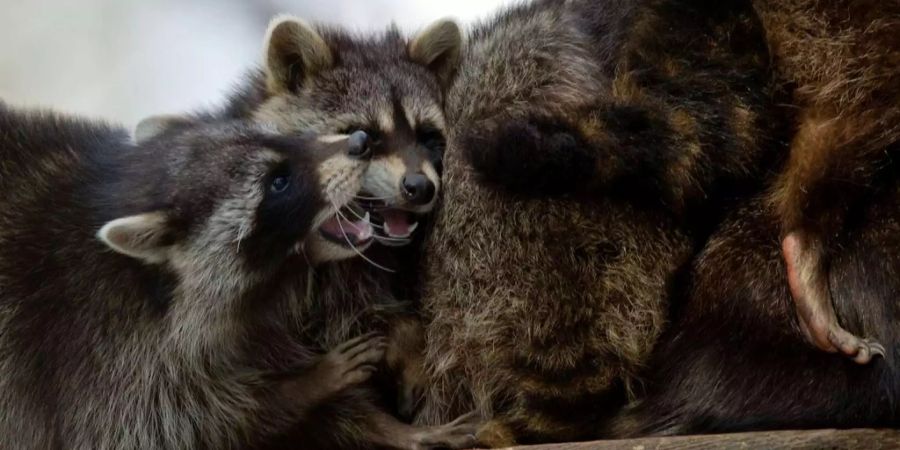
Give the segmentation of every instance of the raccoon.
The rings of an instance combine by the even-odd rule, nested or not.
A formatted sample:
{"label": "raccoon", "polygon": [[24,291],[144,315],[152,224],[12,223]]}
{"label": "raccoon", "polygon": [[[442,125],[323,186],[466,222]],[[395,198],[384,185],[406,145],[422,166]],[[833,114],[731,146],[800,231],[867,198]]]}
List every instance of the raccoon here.
{"label": "raccoon", "polygon": [[375,239],[386,245],[406,245],[417,226],[417,219],[432,210],[440,190],[441,157],[445,143],[442,108],[443,100],[442,87],[452,75],[458,57],[460,34],[455,22],[439,21],[408,42],[395,27],[380,36],[365,37],[351,35],[341,29],[322,26],[315,28],[295,17],[284,15],[272,20],[265,40],[264,69],[251,75],[246,85],[232,97],[222,114],[226,117],[242,117],[273,124],[282,133],[308,132],[331,133],[364,130],[372,139],[373,158],[363,180],[364,195],[359,198],[379,231]]}
{"label": "raccoon", "polygon": [[892,166],[892,150],[900,140],[900,88],[897,83],[900,64],[900,1],[843,0],[830,2],[811,0],[756,0],[754,4],[763,20],[780,81],[793,87],[793,102],[798,109],[789,162],[776,184],[770,198],[780,218],[787,277],[801,327],[810,343],[823,350],[843,354],[860,363],[868,363],[875,355],[884,355],[884,347],[872,336],[864,338],[839,325],[832,303],[828,273],[830,262],[840,250],[840,236],[859,203],[865,204],[867,198],[883,181],[885,168]]}
{"label": "raccoon", "polygon": [[900,336],[895,318],[900,314],[896,300],[900,277],[898,213],[900,209],[900,184],[895,180],[856,209],[856,217],[833,243],[842,250],[832,257],[827,275],[837,316],[848,328],[878,336],[886,349],[886,355],[864,366],[811,347],[797,324],[794,301],[784,277],[787,266],[782,256],[779,230],[783,221],[767,194],[747,202],[735,210],[715,233],[693,264],[685,298],[666,334],[662,337],[646,373],[647,396],[620,413],[606,431],[607,436],[620,437],[810,428],[895,428],[900,426],[900,407],[895,400],[900,392],[900,374],[896,362],[900,352]]}
{"label": "raccoon", "polygon": [[[791,100],[797,110],[787,161],[775,168],[764,194],[740,205],[718,229],[693,264],[684,302],[649,366],[648,397],[613,421],[612,436],[719,432],[785,428],[897,427],[900,411],[895,400],[900,389],[896,300],[898,263],[897,219],[900,179],[891,155],[900,150],[897,77],[900,58],[900,6],[897,2],[756,0],[754,6],[762,18],[778,81],[793,88]],[[818,349],[846,355],[854,362],[813,350],[811,343]]]}
{"label": "raccoon", "polygon": [[437,423],[473,407],[491,420],[477,433],[480,444],[497,447],[523,443],[581,440],[599,436],[603,424],[641,387],[640,375],[666,322],[671,295],[695,248],[699,248],[731,202],[761,189],[766,168],[778,159],[778,92],[771,77],[762,27],[749,2],[657,1],[546,1],[514,6],[471,30],[447,98],[448,144],[444,159],[443,197],[423,258],[423,307],[428,315],[426,360],[432,381],[416,423]]}
{"label": "raccoon", "polygon": [[[323,354],[303,344],[305,303],[318,300],[296,298],[306,285],[306,267],[357,255],[350,245],[365,247],[374,241],[367,223],[345,219],[347,206],[358,191],[371,154],[364,134],[319,138],[276,135],[265,128],[240,122],[181,123],[143,129],[141,144],[133,144],[128,133],[119,127],[47,112],[18,111],[0,104],[0,186],[5,192],[0,209],[0,242],[4,249],[0,262],[0,433],[12,448],[265,448],[298,423],[321,430],[307,440],[354,445],[405,445],[422,439],[419,434],[442,443],[447,437],[466,440],[468,428],[412,429],[375,409],[370,393],[360,388],[384,357],[385,339],[372,333],[352,338]],[[334,419],[334,407],[346,412],[335,427],[323,428],[321,420]]]}
{"label": "raccoon", "polygon": [[[325,25],[312,26],[295,17],[283,15],[273,19],[266,35],[262,68],[253,72],[222,109],[211,114],[218,119],[243,119],[273,124],[280,133],[309,132],[331,134],[360,129],[370,135],[372,155],[355,202],[366,212],[358,214],[372,223],[376,245],[366,248],[361,257],[315,270],[317,282],[337,288],[320,293],[328,306],[352,303],[394,305],[391,310],[369,314],[385,322],[391,341],[387,357],[390,367],[400,377],[397,414],[410,417],[425,383],[421,362],[423,339],[414,304],[418,250],[422,238],[419,223],[426,223],[441,191],[441,161],[444,145],[443,93],[455,69],[461,42],[459,28],[451,21],[438,21],[410,40],[393,28],[378,36],[359,36]],[[357,314],[343,307],[309,312],[322,316],[324,340],[337,343],[347,338],[352,328],[336,324],[355,322]]]}

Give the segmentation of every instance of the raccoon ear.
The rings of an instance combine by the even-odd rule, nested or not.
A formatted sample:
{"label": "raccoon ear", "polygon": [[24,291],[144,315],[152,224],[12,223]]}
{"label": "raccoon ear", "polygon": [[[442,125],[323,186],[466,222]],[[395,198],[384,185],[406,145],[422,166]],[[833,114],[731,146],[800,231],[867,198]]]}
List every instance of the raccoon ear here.
{"label": "raccoon ear", "polygon": [[142,260],[146,262],[156,264],[164,262],[168,256],[168,249],[172,243],[172,235],[170,225],[166,215],[161,212],[152,212],[119,218],[106,223],[97,233],[98,238],[116,252]]}
{"label": "raccoon ear", "polygon": [[317,73],[333,65],[333,57],[329,48],[321,36],[301,19],[291,16],[282,15],[275,18],[270,22],[264,45],[265,51],[265,67],[267,79],[267,87],[271,93],[292,92]]}
{"label": "raccoon ear", "polygon": [[188,117],[176,115],[158,115],[145,118],[139,122],[135,129],[134,137],[137,144],[142,144],[154,137],[174,127],[190,125],[193,121]]}
{"label": "raccoon ear", "polygon": [[409,43],[408,50],[409,57],[415,62],[423,65],[436,74],[444,87],[448,86],[458,66],[462,44],[462,36],[458,25],[450,19],[443,19],[434,23],[420,33]]}

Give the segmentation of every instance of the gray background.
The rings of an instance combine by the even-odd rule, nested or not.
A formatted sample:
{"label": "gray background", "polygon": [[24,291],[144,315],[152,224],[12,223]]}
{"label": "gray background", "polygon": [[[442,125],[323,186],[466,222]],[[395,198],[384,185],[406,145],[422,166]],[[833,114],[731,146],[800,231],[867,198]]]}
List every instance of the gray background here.
{"label": "gray background", "polygon": [[193,110],[218,104],[247,68],[260,61],[263,35],[269,19],[277,13],[288,12],[309,20],[339,24],[358,31],[385,29],[392,21],[408,33],[420,29],[433,20],[450,16],[465,24],[488,15],[509,0],[451,0],[425,2],[409,0],[152,0],[0,0],[0,99],[16,106],[40,106],[107,119],[131,126],[147,115]]}

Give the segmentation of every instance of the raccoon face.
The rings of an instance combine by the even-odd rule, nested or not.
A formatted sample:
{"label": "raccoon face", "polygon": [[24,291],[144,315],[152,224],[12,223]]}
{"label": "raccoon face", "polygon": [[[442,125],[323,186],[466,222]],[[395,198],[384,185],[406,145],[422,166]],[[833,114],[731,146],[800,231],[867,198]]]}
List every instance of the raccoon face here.
{"label": "raccoon face", "polygon": [[280,17],[273,21],[267,34],[265,60],[267,98],[255,113],[256,120],[274,123],[281,133],[308,131],[324,134],[343,133],[363,129],[371,137],[372,159],[363,179],[360,201],[378,230],[375,238],[386,245],[403,245],[409,242],[417,224],[417,216],[431,212],[440,191],[441,162],[445,143],[445,126],[442,108],[443,93],[456,68],[461,45],[461,35],[456,23],[441,20],[408,42],[396,29],[374,38],[354,37],[338,30],[312,28],[296,18]]}
{"label": "raccoon face", "polygon": [[142,123],[137,131],[138,149],[166,159],[167,181],[160,209],[109,221],[99,230],[98,237],[112,249],[149,263],[166,264],[184,279],[214,279],[218,287],[238,282],[244,288],[308,261],[312,264],[354,256],[373,242],[373,231],[362,212],[349,207],[360,190],[371,153],[366,133],[358,132],[351,135],[322,137],[276,135],[245,124],[198,124],[182,118],[178,124],[169,123],[163,126]]}

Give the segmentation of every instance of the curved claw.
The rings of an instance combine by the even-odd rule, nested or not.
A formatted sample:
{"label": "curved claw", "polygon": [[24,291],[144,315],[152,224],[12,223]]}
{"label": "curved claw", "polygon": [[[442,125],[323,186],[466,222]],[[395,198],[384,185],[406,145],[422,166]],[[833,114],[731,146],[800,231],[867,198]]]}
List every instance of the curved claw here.
{"label": "curved claw", "polygon": [[862,339],[858,348],[858,350],[854,358],[854,361],[859,364],[868,364],[873,359],[878,356],[885,357],[885,348],[878,342],[868,339]]}

